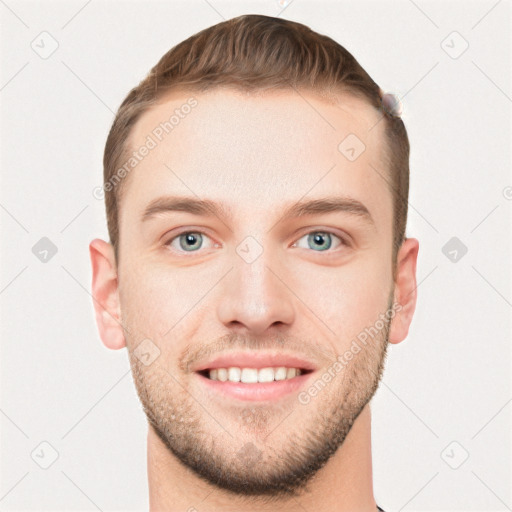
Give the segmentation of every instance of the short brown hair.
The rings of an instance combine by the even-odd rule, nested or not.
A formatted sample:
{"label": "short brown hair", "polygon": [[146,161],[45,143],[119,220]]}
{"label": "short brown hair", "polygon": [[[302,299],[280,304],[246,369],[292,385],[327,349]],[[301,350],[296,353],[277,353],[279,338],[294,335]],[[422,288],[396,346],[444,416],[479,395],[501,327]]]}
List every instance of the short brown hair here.
{"label": "short brown hair", "polygon": [[[393,199],[393,265],[395,265],[397,252],[405,238],[409,183],[409,141],[403,121],[383,107],[383,92],[351,54],[333,39],[315,32],[305,25],[283,19],[261,15],[243,15],[217,24],[199,32],[180,43],[168,51],[137,86],[131,90],[119,108],[107,138],[104,154],[104,184],[110,183],[117,170],[129,154],[129,137],[134,125],[144,112],[172,89],[184,89],[198,92],[215,87],[233,87],[248,91],[292,88],[313,91],[326,97],[341,92],[348,92],[363,99],[382,112],[386,136],[385,162],[389,178],[382,177],[388,183]],[[119,222],[118,209],[123,188],[121,183],[116,187],[105,187],[106,214],[110,241],[114,248],[116,262],[119,262]]]}

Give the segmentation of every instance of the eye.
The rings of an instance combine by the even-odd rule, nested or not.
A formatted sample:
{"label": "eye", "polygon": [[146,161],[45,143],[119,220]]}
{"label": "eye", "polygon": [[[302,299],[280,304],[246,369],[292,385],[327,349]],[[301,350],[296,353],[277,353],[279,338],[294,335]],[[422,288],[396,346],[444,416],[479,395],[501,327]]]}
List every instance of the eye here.
{"label": "eye", "polygon": [[[203,248],[203,243],[205,239],[210,240],[210,238],[204,233],[196,231],[187,231],[177,235],[164,244],[173,248],[177,252],[197,252],[198,249]],[[215,246],[212,242],[211,247]]]}
{"label": "eye", "polygon": [[[199,249],[218,247],[218,244],[212,241],[208,235],[200,231],[185,231],[173,237],[163,245],[171,247],[176,253],[185,253],[198,252]],[[302,237],[291,246],[294,247],[318,249],[319,250],[314,252],[323,252],[327,251],[333,247],[332,239],[338,239],[338,244],[334,248],[341,246],[348,246],[344,239],[332,232],[320,230],[314,230]],[[210,240],[210,245],[205,247],[204,240]],[[305,238],[306,246],[298,244]]]}
{"label": "eye", "polygon": [[[292,246],[295,247],[319,249],[319,251],[314,252],[324,252],[332,247],[332,237],[333,237],[339,240],[339,244],[334,247],[338,247],[341,245],[348,245],[342,238],[329,231],[313,231],[302,237]],[[302,239],[306,239],[306,247],[298,245]]]}

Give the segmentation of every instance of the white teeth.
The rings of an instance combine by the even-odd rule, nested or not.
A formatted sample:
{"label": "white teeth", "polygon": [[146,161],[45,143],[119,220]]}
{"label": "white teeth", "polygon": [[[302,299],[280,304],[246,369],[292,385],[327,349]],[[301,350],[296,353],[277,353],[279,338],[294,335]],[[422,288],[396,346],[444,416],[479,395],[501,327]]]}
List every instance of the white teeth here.
{"label": "white teeth", "polygon": [[274,369],[272,368],[263,368],[258,371],[258,382],[262,383],[263,382],[270,382],[274,381]]}
{"label": "white teeth", "polygon": [[294,368],[288,368],[287,371],[287,379],[292,378],[296,376],[296,369]]}
{"label": "white teeth", "polygon": [[258,382],[258,369],[243,368],[241,372],[241,382],[246,383],[254,383]]}
{"label": "white teeth", "polygon": [[284,367],[278,367],[280,368],[276,368],[274,372],[274,378],[276,381],[281,380],[285,380],[287,376],[287,369]]}
{"label": "white teeth", "polygon": [[241,378],[241,369],[236,367],[232,367],[228,368],[228,380],[232,382],[240,382]]}
{"label": "white teeth", "polygon": [[278,367],[274,368],[272,367],[260,368],[262,369],[248,368],[231,367],[227,368],[217,368],[209,371],[209,378],[213,380],[248,383],[261,383],[277,381],[289,379],[301,375],[301,370],[294,368]]}

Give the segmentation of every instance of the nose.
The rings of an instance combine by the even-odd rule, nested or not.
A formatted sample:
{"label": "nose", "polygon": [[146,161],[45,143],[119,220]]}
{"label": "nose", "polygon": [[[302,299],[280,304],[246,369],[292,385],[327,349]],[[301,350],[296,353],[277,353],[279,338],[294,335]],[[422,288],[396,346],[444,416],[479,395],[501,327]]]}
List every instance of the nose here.
{"label": "nose", "polygon": [[293,300],[294,295],[287,281],[286,271],[275,260],[271,261],[264,252],[255,261],[248,263],[235,254],[233,269],[226,277],[219,291],[219,298],[217,312],[219,319],[229,330],[247,334],[260,335],[271,329],[281,330],[286,326],[291,326],[295,317],[295,312]]}

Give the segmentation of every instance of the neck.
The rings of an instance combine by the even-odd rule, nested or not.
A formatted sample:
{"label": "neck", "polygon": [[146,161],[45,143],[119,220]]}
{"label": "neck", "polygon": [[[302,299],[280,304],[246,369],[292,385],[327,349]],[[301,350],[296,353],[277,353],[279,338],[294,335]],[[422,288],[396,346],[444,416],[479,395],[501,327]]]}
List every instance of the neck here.
{"label": "neck", "polygon": [[148,449],[147,456],[150,512],[178,512],[203,510],[207,509],[212,512],[249,512],[279,510],[285,512],[296,511],[298,507],[304,510],[348,512],[375,512],[377,508],[373,495],[371,442],[371,419],[370,408],[368,403],[354,423],[344,442],[336,453],[308,484],[308,492],[285,503],[263,503],[247,498],[230,495],[198,478],[191,470],[183,466],[163,443],[150,426],[148,433]]}

